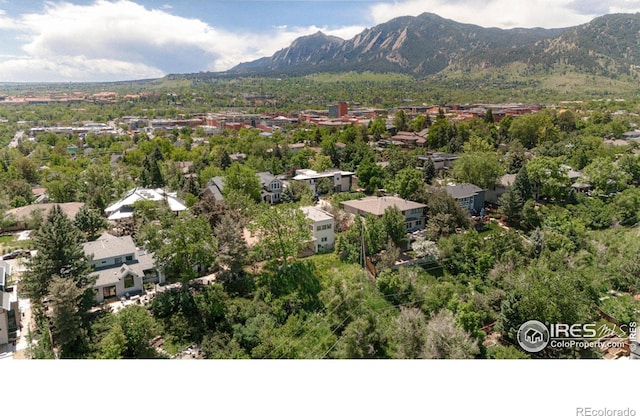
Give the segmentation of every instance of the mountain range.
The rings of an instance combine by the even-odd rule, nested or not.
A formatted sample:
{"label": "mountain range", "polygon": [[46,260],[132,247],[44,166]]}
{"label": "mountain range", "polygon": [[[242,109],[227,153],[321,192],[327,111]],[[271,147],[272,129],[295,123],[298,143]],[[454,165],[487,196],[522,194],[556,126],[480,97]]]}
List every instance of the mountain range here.
{"label": "mountain range", "polygon": [[365,30],[351,39],[346,40],[320,32],[296,39],[290,46],[279,51],[270,57],[264,57],[252,62],[242,63],[226,72],[232,75],[303,75],[321,72],[367,71],[378,72],[395,72],[423,76],[435,74],[445,70],[476,70],[505,67],[517,63],[536,69],[548,69],[556,65],[573,67],[576,71],[612,77],[634,74],[640,69],[640,14],[611,14],[596,18],[585,24],[568,28],[550,29],[535,28],[500,29],[460,23],[428,13],[414,17],[408,16],[397,18]]}

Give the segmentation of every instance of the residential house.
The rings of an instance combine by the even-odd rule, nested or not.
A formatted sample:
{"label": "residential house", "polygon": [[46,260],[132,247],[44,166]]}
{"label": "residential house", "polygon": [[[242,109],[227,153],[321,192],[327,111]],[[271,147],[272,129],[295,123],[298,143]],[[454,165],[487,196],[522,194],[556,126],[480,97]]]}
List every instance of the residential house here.
{"label": "residential house", "polygon": [[453,166],[453,162],[459,158],[458,155],[439,152],[433,153],[428,153],[424,156],[419,156],[418,159],[423,162],[426,162],[426,160],[431,159],[433,162],[436,170],[450,170]]}
{"label": "residential house", "polygon": [[447,193],[453,197],[458,202],[461,207],[467,209],[471,215],[479,215],[484,207],[485,198],[485,191],[481,188],[475,185],[467,183],[459,184],[447,185],[446,188]]}
{"label": "residential house", "polygon": [[328,178],[332,183],[334,192],[349,192],[351,189],[353,181],[354,172],[343,171],[338,169],[332,169],[319,173],[310,169],[298,169],[292,180],[297,181],[302,181],[308,184],[313,193],[316,193],[316,188],[319,181],[324,178]]}
{"label": "residential house", "polygon": [[51,203],[33,204],[12,209],[6,211],[4,217],[10,225],[6,225],[3,231],[18,231],[28,229],[36,219],[40,218],[45,219],[48,215],[51,209],[56,205],[60,206],[62,211],[70,220],[74,220],[77,213],[84,205],[84,203],[78,202],[70,202],[66,203]]}
{"label": "residential house", "polygon": [[[262,187],[261,192],[261,197],[263,201],[272,204],[277,203],[281,201],[282,192],[284,191],[284,181],[269,172],[258,172],[257,175],[260,183]],[[204,191],[205,195],[211,195],[216,201],[220,201],[224,200],[223,192],[224,186],[224,178],[221,176],[217,176],[210,179]]]}
{"label": "residential house", "polygon": [[123,297],[128,294],[132,295],[143,291],[143,283],[150,282],[164,283],[164,274],[156,268],[154,258],[152,254],[136,247],[131,236],[117,237],[105,232],[97,240],[85,243],[83,247],[85,255],[89,256],[97,279],[94,286],[96,301],[102,302],[106,299]]}
{"label": "residential house", "polygon": [[160,188],[154,189],[149,189],[138,187],[127,192],[123,198],[107,207],[105,210],[109,220],[119,220],[129,218],[133,216],[133,207],[135,202],[143,200],[158,202],[166,202],[170,210],[176,214],[187,209],[183,201],[177,198],[176,193],[170,193]]}
{"label": "residential house", "polygon": [[496,185],[491,189],[485,189],[485,202],[493,204],[498,204],[500,198],[513,184],[517,175],[515,174],[506,174],[501,177]]}
{"label": "residential house", "polygon": [[283,191],[283,184],[281,180],[269,172],[258,172],[257,175],[259,178],[261,186],[262,184],[261,196],[262,200],[271,204],[277,203],[281,201],[281,195]]}
{"label": "residential house", "polygon": [[335,240],[334,232],[335,224],[334,217],[324,210],[313,206],[306,206],[300,208],[304,213],[306,217],[310,220],[310,225],[312,237],[312,246],[315,253],[333,249]]}
{"label": "residential house", "polygon": [[426,222],[426,211],[427,205],[393,196],[386,196],[382,197],[367,197],[355,200],[344,201],[342,204],[345,211],[357,215],[365,217],[368,213],[377,217],[381,217],[387,208],[394,207],[398,208],[405,217],[406,232],[412,232],[424,229]]}
{"label": "residential house", "polygon": [[16,286],[7,287],[9,276],[11,273],[11,267],[9,263],[0,261],[0,346],[13,342],[17,339],[20,326],[20,316],[19,305]]}

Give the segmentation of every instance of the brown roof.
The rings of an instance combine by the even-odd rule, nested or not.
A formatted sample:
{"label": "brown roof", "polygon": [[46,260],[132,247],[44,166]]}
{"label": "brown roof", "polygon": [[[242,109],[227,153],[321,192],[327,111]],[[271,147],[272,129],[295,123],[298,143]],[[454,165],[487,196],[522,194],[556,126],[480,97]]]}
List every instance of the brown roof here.
{"label": "brown roof", "polygon": [[80,202],[70,202],[68,203],[56,203],[34,204],[16,208],[6,211],[5,217],[11,216],[18,220],[23,219],[29,219],[32,212],[34,211],[41,210],[43,217],[47,216],[55,204],[60,206],[62,212],[66,214],[68,218],[73,219],[77,213],[84,204]]}
{"label": "brown roof", "polygon": [[386,209],[390,207],[396,207],[403,212],[412,209],[421,209],[426,208],[425,204],[412,201],[393,196],[386,196],[384,197],[367,197],[356,200],[351,200],[342,202],[343,206],[351,207],[363,212],[369,213],[378,216],[383,215]]}

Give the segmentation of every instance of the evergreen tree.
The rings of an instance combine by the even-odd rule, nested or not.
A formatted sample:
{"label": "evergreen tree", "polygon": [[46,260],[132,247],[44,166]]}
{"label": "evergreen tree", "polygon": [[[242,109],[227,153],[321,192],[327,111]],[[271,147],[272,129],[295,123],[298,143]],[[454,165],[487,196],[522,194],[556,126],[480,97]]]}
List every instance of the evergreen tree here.
{"label": "evergreen tree", "polygon": [[394,117],[394,125],[398,131],[406,131],[408,128],[408,117],[404,111],[402,110],[397,110]]}
{"label": "evergreen tree", "polygon": [[533,198],[532,186],[528,176],[527,169],[523,166],[518,173],[514,181],[513,186],[513,192],[521,199],[523,203],[529,199]]}
{"label": "evergreen tree", "polygon": [[55,275],[51,280],[49,287],[50,297],[50,308],[49,313],[52,342],[55,356],[62,358],[66,358],[77,357],[83,351],[86,346],[86,332],[83,327],[80,313],[83,301],[83,289],[77,286],[73,280],[64,278]]}
{"label": "evergreen tree", "polygon": [[107,227],[108,225],[107,220],[101,216],[99,212],[96,210],[89,209],[87,205],[84,205],[78,212],[74,220],[74,225],[83,232],[89,237],[95,236],[98,231]]}
{"label": "evergreen tree", "polygon": [[424,179],[426,183],[431,184],[436,175],[436,170],[435,165],[432,159],[428,158],[424,166]]}
{"label": "evergreen tree", "polygon": [[33,246],[38,252],[30,261],[22,279],[24,293],[31,301],[36,318],[44,318],[43,300],[50,294],[50,284],[54,276],[73,281],[82,292],[82,300],[79,313],[84,312],[90,308],[94,300],[93,292],[91,288],[96,279],[90,275],[91,268],[89,260],[84,254],[82,247],[83,237],[80,231],[73,224],[62,211],[59,205],[55,205],[40,228],[35,233],[33,240]]}
{"label": "evergreen tree", "polygon": [[507,223],[512,225],[517,223],[521,217],[521,213],[524,203],[524,202],[518,192],[513,189],[508,189],[500,198],[500,211],[504,216]]}
{"label": "evergreen tree", "polygon": [[493,117],[492,110],[491,108],[488,108],[484,117],[485,122],[489,123],[493,123],[494,121]]}
{"label": "evergreen tree", "polygon": [[161,188],[166,184],[162,174],[159,163],[165,159],[160,149],[156,146],[154,152],[146,156],[143,161],[143,167],[140,176],[140,182],[143,187]]}

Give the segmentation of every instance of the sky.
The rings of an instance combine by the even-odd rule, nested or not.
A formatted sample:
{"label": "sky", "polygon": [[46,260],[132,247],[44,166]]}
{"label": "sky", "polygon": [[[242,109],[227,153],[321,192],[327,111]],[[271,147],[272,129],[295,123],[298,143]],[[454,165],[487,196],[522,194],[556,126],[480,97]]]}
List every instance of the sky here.
{"label": "sky", "polygon": [[66,1],[0,0],[0,82],[78,82],[113,81],[157,78],[168,74],[226,70],[240,63],[272,55],[299,37],[319,32],[349,39],[364,30],[399,16],[416,16],[426,11],[460,22],[498,28],[531,27],[558,28],[582,24],[604,14],[640,12],[640,0],[517,0],[357,0],[347,1],[325,0],[158,0],[72,0]]}

